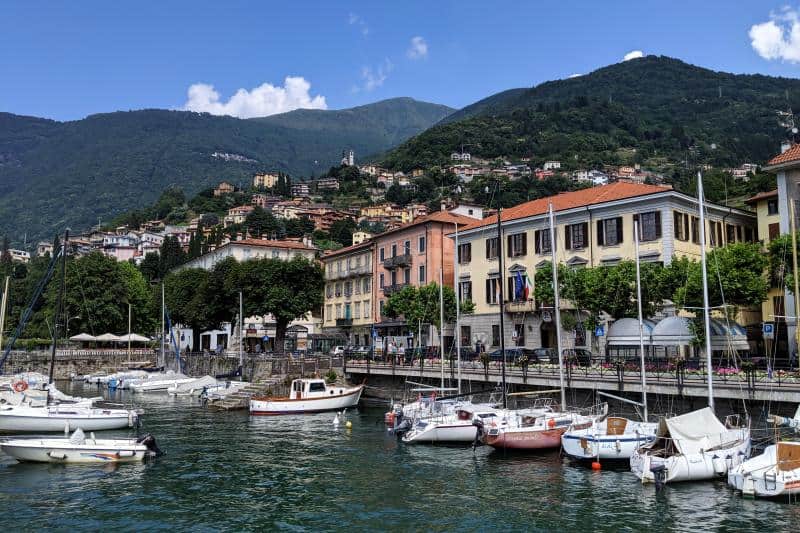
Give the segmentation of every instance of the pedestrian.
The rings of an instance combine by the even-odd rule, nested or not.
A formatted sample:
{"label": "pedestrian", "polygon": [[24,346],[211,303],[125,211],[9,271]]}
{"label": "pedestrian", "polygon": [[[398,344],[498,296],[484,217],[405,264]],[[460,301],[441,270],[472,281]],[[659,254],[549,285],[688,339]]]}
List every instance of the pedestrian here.
{"label": "pedestrian", "polygon": [[404,345],[400,344],[398,351],[398,355],[396,363],[399,367],[402,363],[405,359],[405,349]]}

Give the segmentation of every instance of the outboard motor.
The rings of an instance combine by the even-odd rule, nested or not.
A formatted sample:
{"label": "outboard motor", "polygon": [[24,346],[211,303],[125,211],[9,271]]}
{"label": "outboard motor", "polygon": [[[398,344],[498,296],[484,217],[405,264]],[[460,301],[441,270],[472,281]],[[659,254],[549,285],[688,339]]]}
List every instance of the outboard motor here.
{"label": "outboard motor", "polygon": [[483,444],[484,424],[482,420],[476,418],[472,420],[472,425],[476,427],[476,435],[472,445],[473,451],[477,448],[476,447]]}
{"label": "outboard motor", "polygon": [[151,434],[147,434],[135,441],[140,444],[144,444],[148,450],[148,456],[153,457],[158,457],[164,455],[164,452],[157,446],[155,438]]}
{"label": "outboard motor", "polygon": [[665,465],[658,465],[654,466],[651,466],[650,470],[653,473],[656,490],[656,492],[660,492],[666,484],[667,469]]}
{"label": "outboard motor", "polygon": [[407,432],[411,429],[412,425],[412,421],[406,418],[401,418],[397,424],[394,430],[395,435],[396,435],[398,440]]}

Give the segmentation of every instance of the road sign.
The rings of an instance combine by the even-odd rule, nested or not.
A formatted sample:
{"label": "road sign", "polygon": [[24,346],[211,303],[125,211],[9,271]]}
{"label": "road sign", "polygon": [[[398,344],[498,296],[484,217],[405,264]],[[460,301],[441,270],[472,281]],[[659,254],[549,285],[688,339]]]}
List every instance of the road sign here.
{"label": "road sign", "polygon": [[604,326],[600,325],[598,325],[595,330],[595,335],[596,337],[600,337],[604,336]]}
{"label": "road sign", "polygon": [[775,324],[771,322],[764,322],[762,325],[762,333],[764,339],[774,339],[775,329]]}

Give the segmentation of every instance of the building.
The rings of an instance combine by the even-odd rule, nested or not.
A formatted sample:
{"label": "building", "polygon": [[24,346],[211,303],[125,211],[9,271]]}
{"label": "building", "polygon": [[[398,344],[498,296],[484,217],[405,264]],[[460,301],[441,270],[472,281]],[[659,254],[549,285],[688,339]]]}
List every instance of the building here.
{"label": "building", "polygon": [[308,183],[296,183],[291,186],[291,190],[292,196],[297,198],[304,197],[310,197],[310,191]]}
{"label": "building", "polygon": [[51,254],[52,256],[53,250],[53,242],[42,241],[37,244],[36,254],[40,257],[46,254]]}
{"label": "building", "polygon": [[561,162],[559,161],[546,161],[543,166],[543,170],[547,171],[548,170],[557,170],[561,168]]}
{"label": "building", "polygon": [[217,197],[232,193],[235,191],[235,187],[231,184],[227,182],[223,181],[213,190],[213,196]]}
{"label": "building", "polygon": [[372,238],[373,235],[370,233],[362,231],[357,231],[352,234],[353,245],[359,244]]}
{"label": "building", "polygon": [[316,188],[318,191],[331,190],[339,190],[340,184],[338,178],[332,177],[327,177],[323,178],[319,178],[316,182]]}
{"label": "building", "polygon": [[[769,349],[764,348],[763,353],[773,353],[778,357],[784,358],[788,357],[788,338],[785,318],[787,314],[786,301],[786,291],[784,286],[777,286],[771,285],[766,299],[762,304],[762,315],[763,321],[775,324],[774,344]],[[745,202],[755,209],[758,222],[758,240],[764,245],[765,251],[770,242],[781,235],[778,189],[772,191],[759,193],[749,199]]]}
{"label": "building", "polygon": [[[459,295],[475,303],[475,314],[462,316],[461,337],[463,344],[483,343],[488,351],[500,345],[499,308],[499,284],[503,283],[506,298],[512,294],[516,273],[526,274],[533,281],[536,269],[550,263],[551,258],[547,207],[551,202],[556,216],[557,260],[573,268],[610,265],[634,258],[633,229],[634,220],[640,220],[642,231],[639,256],[642,261],[669,263],[673,256],[687,256],[693,259],[700,259],[699,224],[696,199],[667,187],[619,182],[562,194],[527,202],[502,211],[502,235],[503,273],[498,269],[497,215],[474,222],[459,232]],[[533,300],[514,301],[512,296],[503,309],[507,317],[505,332],[507,346],[523,346],[533,348],[555,346],[555,329],[549,312]],[[711,204],[707,206],[709,240],[712,247],[722,246],[730,242],[755,241],[756,218],[753,213]],[[564,335],[567,347],[591,347],[591,334],[579,327]]]}
{"label": "building", "polygon": [[273,207],[282,200],[281,198],[276,196],[272,196],[260,193],[252,194],[251,201],[251,205],[260,207],[268,211],[271,211]]}
{"label": "building", "polygon": [[[800,220],[798,216],[798,209],[797,204],[793,213],[790,207],[789,199],[794,199],[796,205],[800,199],[800,144],[794,144],[784,143],[781,148],[782,153],[772,158],[762,169],[764,171],[777,173],[777,179],[779,226],[780,234],[788,234],[791,230],[790,220],[793,216],[795,229],[800,229]],[[786,291],[785,296],[784,306],[790,318],[786,318],[788,342],[788,350],[790,354],[798,352],[798,335],[797,318],[790,317],[799,317],[797,295],[792,291]]]}
{"label": "building", "polygon": [[333,252],[322,257],[322,261],[326,279],[323,312],[323,327],[326,333],[339,334],[346,337],[350,345],[369,345],[372,324],[373,292],[373,265],[374,243],[368,240]]}
{"label": "building", "polygon": [[13,261],[24,263],[29,263],[31,258],[29,252],[23,250],[13,249],[8,250],[12,260]]}
{"label": "building", "polygon": [[350,149],[349,151],[343,151],[342,154],[341,165],[346,166],[354,166],[355,164],[354,150]]}
{"label": "building", "polygon": [[177,270],[188,268],[202,268],[208,270],[212,269],[217,263],[228,257],[232,257],[238,261],[244,261],[249,259],[266,258],[289,260],[297,256],[313,261],[316,257],[317,249],[309,241],[285,240],[245,239],[238,241],[231,241],[180,266]]}
{"label": "building", "polygon": [[228,210],[227,214],[223,219],[223,227],[227,228],[229,226],[235,224],[243,224],[248,216],[255,208],[253,205],[245,205],[231,208]]}
{"label": "building", "polygon": [[484,209],[482,206],[462,203],[453,208],[449,209],[449,212],[459,216],[463,216],[479,220],[484,218]]}
{"label": "building", "polygon": [[470,161],[471,159],[471,154],[467,152],[455,152],[451,153],[450,159],[454,161]]}
{"label": "building", "polygon": [[268,173],[262,173],[254,175],[253,180],[253,186],[256,188],[273,188],[278,182],[280,178],[279,174],[275,172],[270,172]]}

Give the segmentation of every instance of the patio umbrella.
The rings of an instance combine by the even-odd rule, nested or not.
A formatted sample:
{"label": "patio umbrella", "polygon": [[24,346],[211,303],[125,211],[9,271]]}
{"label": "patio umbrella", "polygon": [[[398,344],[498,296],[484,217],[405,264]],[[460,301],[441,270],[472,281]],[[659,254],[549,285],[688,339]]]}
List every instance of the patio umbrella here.
{"label": "patio umbrella", "polygon": [[130,339],[130,342],[150,342],[151,339],[145,336],[140,335],[138,334],[133,333],[127,334],[119,337],[119,342],[128,342]]}
{"label": "patio umbrella", "polygon": [[70,340],[75,341],[84,342],[88,342],[95,341],[98,339],[97,338],[89,334],[85,333],[80,333],[80,334],[70,337]]}
{"label": "patio umbrella", "polygon": [[96,337],[95,341],[102,342],[119,342],[121,338],[111,333],[107,333]]}

